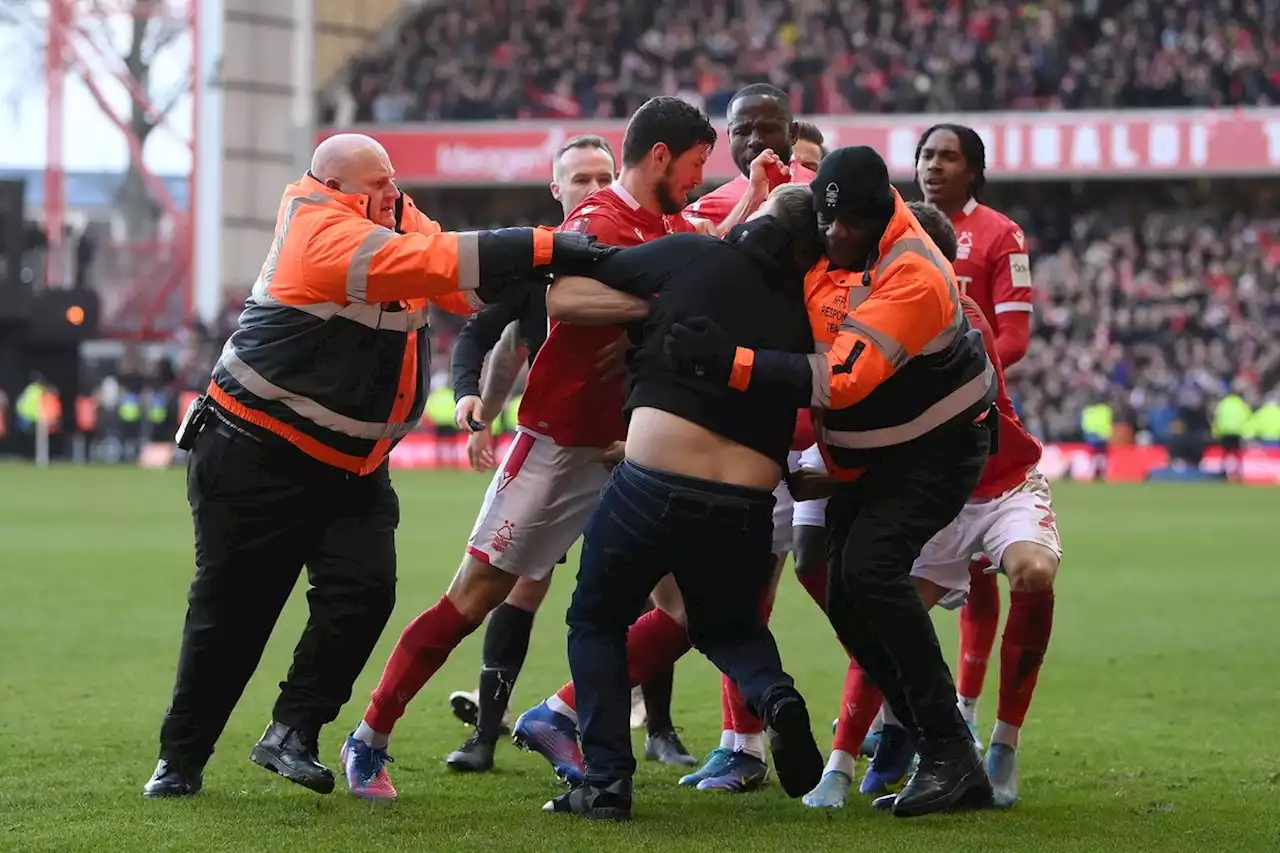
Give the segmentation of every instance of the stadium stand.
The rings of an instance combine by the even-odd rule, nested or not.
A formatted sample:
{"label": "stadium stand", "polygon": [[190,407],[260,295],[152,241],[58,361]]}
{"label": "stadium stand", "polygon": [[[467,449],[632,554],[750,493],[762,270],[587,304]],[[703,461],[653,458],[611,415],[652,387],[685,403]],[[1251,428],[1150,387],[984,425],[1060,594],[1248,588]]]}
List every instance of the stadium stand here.
{"label": "stadium stand", "polygon": [[349,123],[553,117],[625,117],[654,92],[678,93],[717,114],[740,85],[767,80],[788,89],[801,112],[815,114],[1258,105],[1280,101],[1280,5],[1273,0],[1086,2],[1004,3],[993,0],[789,0],[474,0],[427,5],[409,18],[390,48],[368,52],[354,63],[324,110],[330,122]]}

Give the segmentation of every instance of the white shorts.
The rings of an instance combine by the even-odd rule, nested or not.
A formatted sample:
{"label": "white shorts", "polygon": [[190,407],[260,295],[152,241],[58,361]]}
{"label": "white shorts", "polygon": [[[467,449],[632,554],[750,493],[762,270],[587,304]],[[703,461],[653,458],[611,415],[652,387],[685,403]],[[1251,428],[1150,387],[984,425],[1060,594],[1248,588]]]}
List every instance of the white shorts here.
{"label": "white shorts", "polygon": [[609,474],[602,462],[603,450],[596,448],[564,448],[548,438],[520,428],[488,487],[467,547],[468,554],[508,573],[534,580],[545,578],[581,535]]}
{"label": "white shorts", "polygon": [[[796,503],[793,515],[793,526],[826,527],[827,498]],[[799,455],[798,465],[793,464],[792,468],[808,468],[826,471],[826,466],[818,447],[815,443]]]}
{"label": "white shorts", "polygon": [[[793,511],[796,504],[785,482],[781,481],[774,490],[775,504],[773,516],[773,535],[772,552],[776,555],[788,554],[793,549]],[[794,451],[789,454],[788,461],[789,467],[794,466],[798,461],[800,454]]]}
{"label": "white shorts", "polygon": [[926,544],[912,568],[912,576],[928,580],[950,591],[941,604],[951,609],[962,605],[970,587],[969,563],[975,554],[985,554],[992,563],[991,572],[998,571],[1006,548],[1017,542],[1034,542],[1050,549],[1060,558],[1062,553],[1058,528],[1052,507],[1049,483],[1041,472],[1032,470],[1023,484],[995,498],[967,503],[958,516]]}

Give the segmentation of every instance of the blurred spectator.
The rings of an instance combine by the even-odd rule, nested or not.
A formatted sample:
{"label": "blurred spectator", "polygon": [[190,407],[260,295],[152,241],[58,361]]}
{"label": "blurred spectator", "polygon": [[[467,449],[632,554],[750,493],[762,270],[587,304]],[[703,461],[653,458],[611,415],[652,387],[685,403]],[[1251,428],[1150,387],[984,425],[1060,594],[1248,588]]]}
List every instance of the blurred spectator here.
{"label": "blurred spectator", "polygon": [[1280,0],[1182,0],[1002,2],[998,0],[494,0],[426,4],[405,24],[389,53],[360,57],[321,109],[329,123],[534,118],[625,117],[653,94],[678,94],[714,113],[722,113],[732,92],[746,83],[768,81],[789,90],[800,112],[812,114],[1258,105],[1280,103]]}

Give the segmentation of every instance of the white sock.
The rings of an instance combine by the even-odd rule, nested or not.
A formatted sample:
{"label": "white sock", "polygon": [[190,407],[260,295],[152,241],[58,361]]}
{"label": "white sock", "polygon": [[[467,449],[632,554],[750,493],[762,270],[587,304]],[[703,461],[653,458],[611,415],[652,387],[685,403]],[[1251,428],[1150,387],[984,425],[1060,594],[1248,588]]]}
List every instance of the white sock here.
{"label": "white sock", "polygon": [[977,715],[978,699],[961,696],[957,695],[957,705],[963,717],[967,723],[976,723]]}
{"label": "white sock", "polygon": [[1001,721],[997,720],[991,738],[991,742],[1003,744],[1017,750],[1019,743],[1020,728],[1008,724]]}
{"label": "white sock", "polygon": [[570,707],[562,700],[558,696],[554,694],[545,701],[549,709],[570,719],[576,727],[578,723],[578,717],[576,709]]}
{"label": "white sock", "polygon": [[377,733],[368,723],[362,720],[353,734],[356,739],[378,749],[385,749],[389,744],[390,735]]}
{"label": "white sock", "polygon": [[855,757],[848,753],[840,750],[833,750],[825,768],[825,772],[840,772],[852,779],[854,774]]}
{"label": "white sock", "polygon": [[884,703],[881,708],[881,712],[882,726],[894,726],[900,728],[904,728],[901,723],[888,705]]}
{"label": "white sock", "polygon": [[720,748],[732,751],[736,744],[736,734],[731,730],[723,730],[721,735],[719,744]]}
{"label": "white sock", "polygon": [[737,733],[735,739],[734,751],[744,752],[755,757],[763,762],[765,758],[764,745],[764,737],[763,733],[757,733],[747,734]]}
{"label": "white sock", "polygon": [[878,733],[882,731],[885,723],[884,716],[884,706],[882,705],[871,725],[868,733]]}

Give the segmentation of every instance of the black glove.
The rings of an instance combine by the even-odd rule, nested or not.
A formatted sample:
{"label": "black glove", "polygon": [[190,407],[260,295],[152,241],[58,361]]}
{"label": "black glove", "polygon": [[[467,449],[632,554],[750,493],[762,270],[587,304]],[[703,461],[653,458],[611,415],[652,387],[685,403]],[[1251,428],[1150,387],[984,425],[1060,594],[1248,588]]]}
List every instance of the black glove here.
{"label": "black glove", "polygon": [[579,233],[556,232],[553,236],[554,242],[551,263],[538,269],[548,270],[555,275],[573,275],[590,277],[597,263],[619,251],[618,247],[598,243],[595,237]]}
{"label": "black glove", "polygon": [[681,372],[721,384],[728,384],[737,348],[735,343],[724,329],[708,317],[701,316],[672,324],[663,342],[663,353],[676,364]]}

